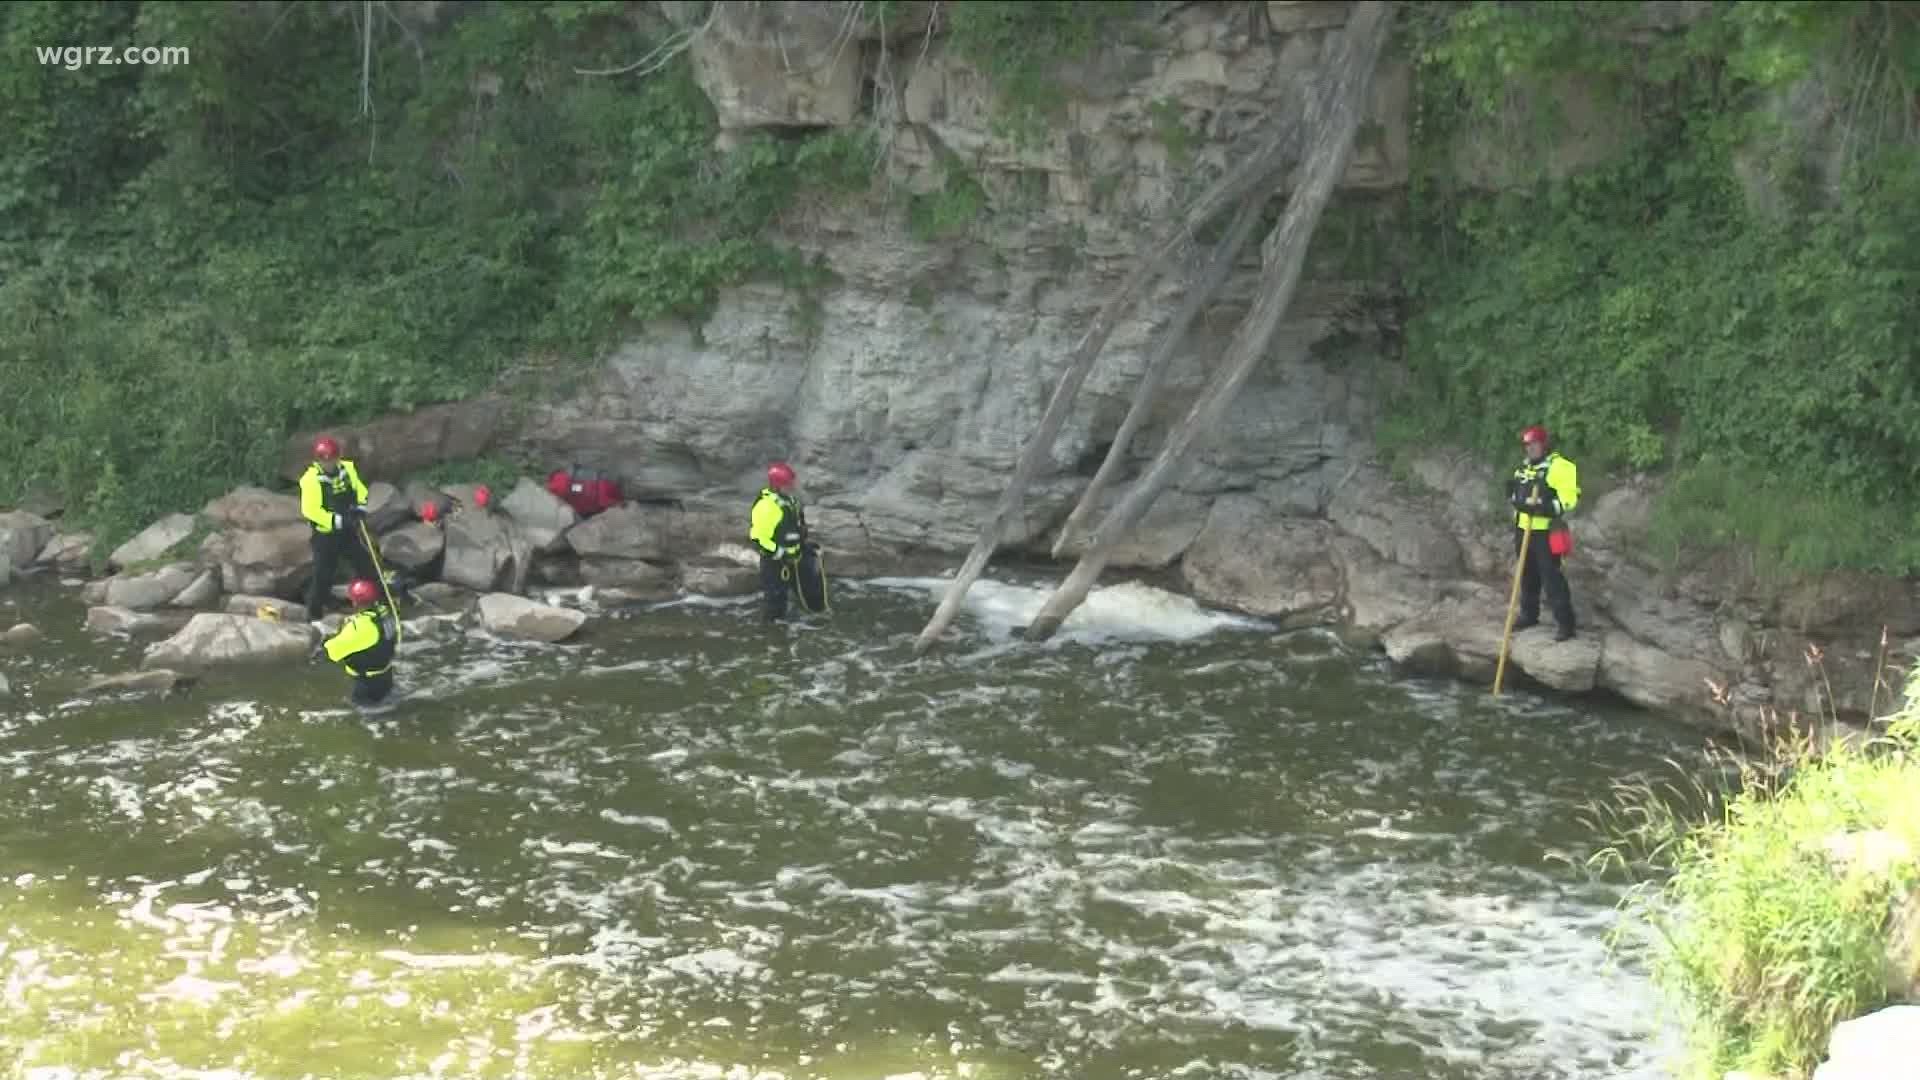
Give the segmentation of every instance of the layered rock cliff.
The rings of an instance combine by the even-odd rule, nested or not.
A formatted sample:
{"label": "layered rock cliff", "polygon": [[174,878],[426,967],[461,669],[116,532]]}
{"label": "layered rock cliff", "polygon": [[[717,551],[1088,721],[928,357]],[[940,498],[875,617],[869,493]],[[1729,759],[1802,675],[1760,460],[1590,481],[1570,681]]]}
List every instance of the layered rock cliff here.
{"label": "layered rock cliff", "polygon": [[[576,460],[623,475],[633,496],[719,514],[741,513],[767,460],[784,457],[798,467],[813,521],[847,573],[954,556],[971,544],[978,516],[996,500],[1072,346],[1131,261],[1144,224],[1176,208],[1198,174],[1221,167],[1249,131],[1297,112],[1346,16],[1344,3],[1145,4],[1144,36],[1118,38],[1059,74],[1068,96],[1058,122],[1035,140],[1003,132],[993,86],[956,54],[917,4],[887,27],[824,4],[725,4],[713,19],[660,5],[695,31],[694,67],[728,138],[753,130],[869,126],[887,149],[870,198],[814,201],[787,214],[784,239],[825,260],[834,284],[806,295],[765,284],[731,290],[702,326],[653,326],[608,357],[583,381],[508,418],[494,401],[437,420],[439,435],[410,433],[424,459],[508,444],[552,465]],[[1391,303],[1380,282],[1339,276],[1336,259],[1311,263],[1280,344],[1190,472],[1160,502],[1115,568],[1172,573],[1202,601],[1299,625],[1349,625],[1410,665],[1490,677],[1513,563],[1496,488],[1503,469],[1436,446],[1408,473],[1390,474],[1371,447],[1395,368]],[[1557,645],[1541,630],[1517,635],[1514,660],[1527,674],[1564,691],[1609,690],[1643,705],[1722,722],[1771,706],[1812,715],[1865,709],[1882,623],[1904,644],[1920,631],[1920,600],[1909,583],[1829,579],[1765,601],[1708,570],[1664,574],[1645,549],[1651,482],[1589,474],[1569,571],[1583,628],[1577,641]],[[1172,281],[1115,333],[1005,547],[1043,553],[1122,419],[1152,336],[1180,295]],[[1351,209],[1407,181],[1412,66],[1389,57],[1341,197]],[[1195,327],[1133,456],[1143,465],[1224,350],[1258,271],[1249,263]],[[1462,145],[1461,169],[1497,183],[1498,148]],[[1581,129],[1567,140],[1568,169],[1604,151],[1606,133]],[[911,212],[951,209],[945,230],[910,230]],[[1808,663],[1807,645],[1824,645],[1823,666]]]}

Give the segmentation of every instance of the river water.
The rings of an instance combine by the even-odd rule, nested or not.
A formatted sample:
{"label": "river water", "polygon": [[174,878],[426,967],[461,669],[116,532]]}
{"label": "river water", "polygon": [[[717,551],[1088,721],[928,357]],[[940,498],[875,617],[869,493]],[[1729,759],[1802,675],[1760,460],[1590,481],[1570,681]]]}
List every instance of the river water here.
{"label": "river water", "polygon": [[1605,939],[1620,892],[1576,865],[1597,843],[1581,812],[1619,779],[1699,760],[1699,734],[1641,713],[1458,685],[1395,680],[1379,661],[1314,632],[1283,635],[1138,585],[1102,589],[1057,642],[1037,647],[1010,639],[1042,592],[983,581],[943,650],[916,660],[909,648],[940,583],[902,579],[840,584],[831,624],[766,629],[748,602],[697,601],[604,613],[562,647],[414,634],[401,653],[407,702],[370,718],[344,707],[344,677],[324,664],[217,675],[169,699],[80,700],[82,677],[137,666],[140,645],[90,639],[72,588],[28,584],[0,594],[0,626],[33,620],[47,640],[0,656],[14,690],[0,721],[0,1077],[988,1078],[1285,1077],[1528,1080],[1665,1076],[1656,997],[1631,955],[1611,958]]}

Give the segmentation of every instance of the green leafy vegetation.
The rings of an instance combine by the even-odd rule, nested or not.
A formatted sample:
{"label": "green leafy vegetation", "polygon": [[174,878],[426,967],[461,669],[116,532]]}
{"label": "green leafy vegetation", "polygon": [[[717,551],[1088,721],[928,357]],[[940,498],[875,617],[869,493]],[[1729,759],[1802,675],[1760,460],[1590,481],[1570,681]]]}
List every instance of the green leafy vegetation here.
{"label": "green leafy vegetation", "polygon": [[[1411,378],[1390,433],[1403,446],[1440,436],[1462,439],[1503,460],[1516,453],[1515,432],[1544,421],[1590,476],[1659,469],[1672,477],[1655,525],[1670,554],[1715,545],[1747,545],[1792,571],[1845,567],[1906,574],[1920,568],[1920,334],[1920,149],[1910,102],[1920,82],[1920,13],[1900,4],[1717,4],[1687,27],[1651,30],[1638,3],[1432,5],[1414,23],[1418,69],[1410,244],[1401,259],[1411,314],[1405,333]],[[1476,139],[1505,146],[1502,162],[1542,164],[1493,191],[1471,187],[1462,175]],[[1588,161],[1545,167],[1574,143],[1567,117],[1582,108],[1611,144]],[[1822,90],[1833,111],[1807,112]]]}
{"label": "green leafy vegetation", "polygon": [[663,316],[699,320],[722,287],[765,273],[805,287],[822,272],[766,239],[767,228],[806,191],[855,191],[867,185],[876,148],[861,132],[747,140],[725,153],[713,149],[716,123],[683,55],[657,72],[597,78],[576,71],[618,68],[649,52],[669,29],[644,26],[621,3],[475,4],[442,15],[440,25],[407,25],[390,5],[120,4],[19,3],[0,9],[0,46],[17,59],[47,44],[185,44],[192,62],[174,67],[8,65],[0,74],[0,114],[11,140],[0,178],[0,379],[11,399],[0,419],[0,505],[34,490],[54,491],[106,549],[164,512],[194,506],[238,482],[269,483],[287,431],[341,423],[474,393],[526,358],[587,355],[633,325]]}
{"label": "green leafy vegetation", "polygon": [[1139,17],[1139,7],[1124,0],[1081,0],[1071,3],[989,1],[949,4],[945,8],[950,44],[957,54],[979,69],[991,82],[1001,110],[996,118],[1003,134],[1022,142],[1037,142],[1064,108],[1067,98],[1060,85],[1061,65],[1089,59],[1099,43],[1112,41],[1116,28]]}
{"label": "green leafy vegetation", "polygon": [[[1726,790],[1627,788],[1603,815],[1616,843],[1595,857],[1596,864],[1631,866],[1643,879],[1627,904],[1623,931],[1651,930],[1653,972],[1686,1017],[1691,1052],[1687,1076],[1716,1080],[1733,1070],[1779,1077],[1807,1076],[1825,1055],[1833,1027],[1889,1002],[1888,970],[1916,958],[1890,955],[1892,906],[1920,884],[1920,708],[1909,706],[1892,719],[1887,736],[1868,746],[1844,742],[1815,757],[1804,738],[1785,738],[1765,758],[1738,761],[1738,783]],[[1881,852],[1868,858],[1837,856],[1834,849]]]}
{"label": "green leafy vegetation", "polygon": [[912,196],[909,203],[907,223],[910,233],[920,240],[929,242],[952,240],[966,236],[989,207],[989,196],[978,180],[957,163],[949,162],[944,167],[942,187],[934,191]]}

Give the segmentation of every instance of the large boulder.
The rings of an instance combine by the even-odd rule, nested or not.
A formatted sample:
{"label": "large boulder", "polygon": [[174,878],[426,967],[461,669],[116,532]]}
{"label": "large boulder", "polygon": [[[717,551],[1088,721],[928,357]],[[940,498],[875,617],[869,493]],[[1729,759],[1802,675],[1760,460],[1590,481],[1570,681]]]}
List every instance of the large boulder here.
{"label": "large boulder", "polygon": [[512,521],[521,536],[540,553],[552,553],[566,547],[565,533],[579,521],[578,515],[570,505],[530,479],[522,478],[501,504],[501,509]]}
{"label": "large boulder", "polygon": [[670,557],[668,538],[659,515],[631,503],[623,503],[585,520],[569,529],[565,535],[567,545],[585,559],[639,560],[644,559],[665,560]]}
{"label": "large boulder", "polygon": [[267,528],[221,532],[210,535],[200,548],[201,562],[218,568],[224,592],[290,597],[310,575],[312,566],[311,530],[305,523],[292,523]]}
{"label": "large boulder", "polygon": [[1601,662],[1601,643],[1598,635],[1591,633],[1564,642],[1554,641],[1554,630],[1543,624],[1513,634],[1510,646],[1510,662],[1533,679],[1554,690],[1583,694],[1596,688]]}
{"label": "large boulder", "polygon": [[1334,555],[1342,569],[1346,591],[1346,613],[1350,629],[1362,636],[1375,637],[1425,614],[1436,600],[1432,583],[1410,570],[1380,557],[1374,547],[1355,537],[1335,536],[1333,543]]}
{"label": "large boulder", "polygon": [[366,503],[366,523],[368,528],[377,535],[399,526],[412,519],[415,513],[400,489],[385,481],[376,481],[368,485],[368,497]]}
{"label": "large boulder", "polygon": [[1507,600],[1501,590],[1472,583],[1456,583],[1418,615],[1388,629],[1381,636],[1381,643],[1391,661],[1414,671],[1450,675],[1475,680],[1490,678],[1494,673],[1504,622]]}
{"label": "large boulder", "polygon": [[1215,607],[1307,625],[1331,622],[1338,612],[1343,590],[1342,573],[1332,554],[1333,528],[1324,521],[1281,517],[1258,499],[1226,495],[1217,500],[1181,563],[1182,576],[1195,599]]}
{"label": "large boulder", "polygon": [[445,547],[445,535],[439,526],[422,522],[411,522],[383,535],[378,542],[383,563],[411,571],[419,571],[429,566],[440,557]]}
{"label": "large boulder", "polygon": [[[478,458],[507,430],[510,419],[507,400],[492,396],[423,408],[411,412],[392,415],[356,427],[328,430],[342,445],[344,455],[354,461],[362,476],[400,476],[446,462]],[[320,431],[307,431],[290,436],[283,450],[281,475],[294,482],[312,461],[312,445]]]}
{"label": "large boulder", "polygon": [[175,513],[161,518],[116,548],[109,556],[109,567],[119,569],[151,562],[165,556],[175,547],[192,535],[196,527],[196,518],[193,514]]}
{"label": "large boulder", "polygon": [[303,521],[297,496],[270,492],[255,486],[243,486],[209,502],[201,512],[219,529],[240,530],[262,530]]}
{"label": "large boulder", "polygon": [[587,621],[586,613],[577,610],[547,605],[516,595],[501,593],[491,593],[481,597],[479,605],[480,624],[491,633],[507,637],[551,643],[562,641],[576,633]]}
{"label": "large boulder", "polygon": [[1814,1071],[1813,1080],[1884,1080],[1912,1076],[1914,1063],[1920,1060],[1920,1005],[1895,1005],[1843,1022],[1835,1027],[1830,1038],[1827,1059]]}
{"label": "large boulder", "polygon": [[192,582],[169,602],[170,606],[185,608],[197,608],[206,606],[219,599],[221,588],[221,573],[215,569],[203,569]]}
{"label": "large boulder", "polygon": [[92,532],[56,533],[42,548],[37,558],[38,563],[64,570],[77,570],[85,568],[90,561],[90,555],[94,538]]}
{"label": "large boulder", "polygon": [[146,652],[143,667],[194,670],[217,665],[297,661],[305,658],[313,645],[313,631],[306,623],[286,623],[249,616],[220,613],[199,613],[175,635],[150,647]]}
{"label": "large boulder", "polygon": [[483,592],[493,592],[508,575],[513,563],[513,544],[502,520],[486,511],[467,510],[453,513],[444,523],[444,558],[440,577],[445,581]]}
{"label": "large boulder", "polygon": [[32,564],[53,536],[54,531],[50,522],[40,516],[17,510],[0,513],[0,560],[20,570]]}
{"label": "large boulder", "polygon": [[191,562],[175,562],[145,571],[118,574],[107,581],[104,599],[104,604],[136,610],[149,610],[170,604],[196,581],[200,570]]}
{"label": "large boulder", "polygon": [[29,623],[18,623],[0,635],[0,643],[11,647],[20,648],[30,647],[41,642],[44,636],[37,626]]}
{"label": "large boulder", "polygon": [[1727,672],[1716,669],[1697,659],[1678,657],[1640,641],[1625,632],[1610,630],[1603,634],[1598,681],[1600,686],[1633,703],[1649,709],[1669,712],[1694,713],[1709,707],[1711,685],[1730,681]]}

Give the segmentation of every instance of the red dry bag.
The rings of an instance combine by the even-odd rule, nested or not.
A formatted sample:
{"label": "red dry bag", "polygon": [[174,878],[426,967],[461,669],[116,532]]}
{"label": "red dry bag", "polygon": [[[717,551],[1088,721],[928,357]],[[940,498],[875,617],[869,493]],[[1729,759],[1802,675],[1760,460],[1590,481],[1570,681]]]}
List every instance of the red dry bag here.
{"label": "red dry bag", "polygon": [[548,491],[566,502],[581,516],[593,516],[621,502],[620,486],[614,480],[596,470],[583,468],[576,463],[570,469],[555,471],[548,477],[547,486]]}
{"label": "red dry bag", "polygon": [[1570,528],[1560,527],[1551,530],[1548,535],[1548,546],[1552,556],[1563,557],[1571,553],[1573,549],[1573,540]]}

